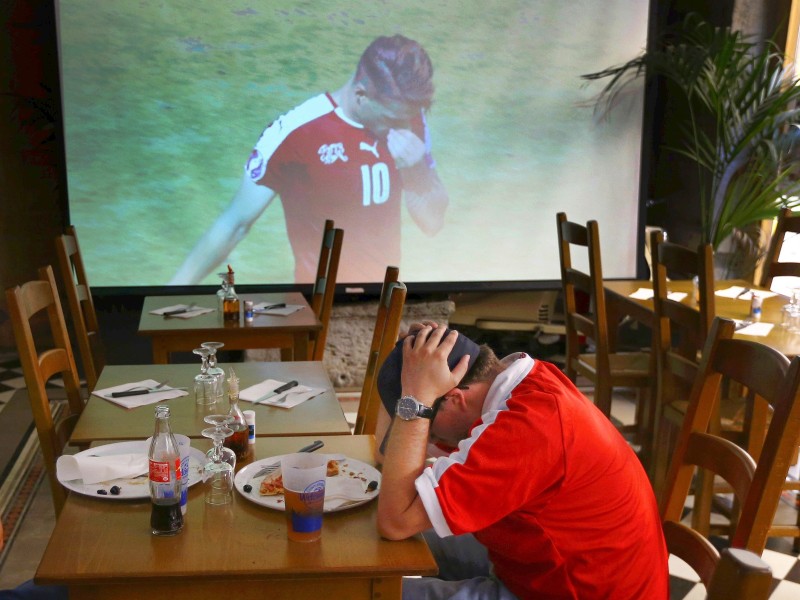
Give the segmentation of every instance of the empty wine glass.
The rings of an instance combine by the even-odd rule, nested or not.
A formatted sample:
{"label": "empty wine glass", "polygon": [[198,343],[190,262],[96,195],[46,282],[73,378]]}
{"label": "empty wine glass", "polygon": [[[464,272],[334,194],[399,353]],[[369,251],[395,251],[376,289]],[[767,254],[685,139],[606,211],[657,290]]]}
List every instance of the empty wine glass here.
{"label": "empty wine glass", "polygon": [[203,342],[200,346],[209,350],[208,361],[208,366],[207,373],[212,376],[217,380],[217,387],[216,391],[218,395],[215,399],[216,402],[223,399],[224,391],[225,371],[217,365],[217,353],[218,349],[223,347],[225,343],[219,342]]}
{"label": "empty wine glass", "polygon": [[208,373],[209,364],[208,359],[211,351],[207,348],[200,347],[193,350],[194,354],[201,356],[202,360],[200,373],[194,377],[194,391],[196,404],[201,405],[209,405],[215,402],[220,394],[217,388],[217,379]]}
{"label": "empty wine glass", "polygon": [[224,505],[232,502],[233,496],[234,468],[227,462],[223,460],[222,445],[225,438],[233,433],[231,429],[221,424],[216,425],[202,430],[202,436],[212,439],[214,445],[209,459],[203,467],[203,480],[205,488],[205,502],[210,505]]}
{"label": "empty wine glass", "polygon": [[204,417],[204,421],[221,431],[226,428],[231,431],[226,435],[222,436],[223,444],[220,448],[213,447],[205,453],[209,460],[213,460],[213,455],[218,452],[224,461],[231,465],[234,469],[236,465],[236,455],[233,450],[224,446],[224,439],[233,434],[233,429],[227,426],[234,420],[230,415],[212,414]]}

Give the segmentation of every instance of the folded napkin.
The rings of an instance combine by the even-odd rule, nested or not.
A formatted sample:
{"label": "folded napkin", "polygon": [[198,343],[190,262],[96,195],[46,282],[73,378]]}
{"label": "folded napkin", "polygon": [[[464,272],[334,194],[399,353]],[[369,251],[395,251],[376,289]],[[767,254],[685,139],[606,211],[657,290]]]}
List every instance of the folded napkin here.
{"label": "folded napkin", "polygon": [[274,303],[261,302],[254,305],[254,313],[259,314],[285,316],[292,314],[304,308],[304,305],[293,305],[289,304],[279,308],[271,308],[267,309],[266,307],[270,306]]}
{"label": "folded napkin", "polygon": [[[647,288],[640,288],[628,296],[631,298],[643,300],[653,299],[654,295],[654,290]],[[667,296],[671,300],[679,302],[686,298],[688,294],[684,292],[668,292]]]}
{"label": "folded napkin", "polygon": [[326,484],[324,506],[326,510],[332,510],[353,502],[366,500],[374,496],[366,491],[368,483],[360,479],[346,476],[332,477],[326,478]]}
{"label": "folded napkin", "polygon": [[134,477],[148,472],[149,467],[148,458],[145,453],[136,453],[101,456],[95,456],[81,453],[76,455],[63,455],[58,458],[56,463],[58,480],[69,481],[82,478],[84,484],[91,484],[123,478]]}
{"label": "folded napkin", "polygon": [[112,397],[110,393],[130,390],[134,388],[140,389],[141,387],[148,388],[154,387],[160,383],[151,379],[122,384],[100,390],[95,389],[92,393],[97,396],[127,408],[133,408],[147,405],[170,399],[188,395],[188,391],[173,389],[167,386],[156,392],[151,392],[144,394],[122,397]]}
{"label": "folded napkin", "polygon": [[[311,388],[301,385],[297,385],[284,392],[271,397],[264,401],[262,404],[267,405],[271,405],[283,408],[291,408],[300,404],[324,392],[324,389],[318,388]],[[278,381],[273,379],[267,379],[267,380],[244,389],[240,393],[239,399],[250,402],[255,402],[260,398],[287,382]]]}
{"label": "folded napkin", "polygon": [[184,312],[167,316],[171,318],[181,318],[186,319],[212,312],[216,309],[211,308],[195,307],[189,307],[192,305],[182,304],[177,304],[150,311],[150,314],[163,315],[168,312],[179,310],[188,309]]}
{"label": "folded napkin", "polygon": [[769,334],[774,325],[771,323],[761,322],[746,324],[746,321],[736,321],[736,332],[745,335],[763,337]]}
{"label": "folded napkin", "polygon": [[716,296],[750,301],[754,293],[761,298],[764,299],[777,295],[777,293],[764,290],[756,290],[752,291],[748,288],[740,286],[732,286],[722,290],[715,291]]}

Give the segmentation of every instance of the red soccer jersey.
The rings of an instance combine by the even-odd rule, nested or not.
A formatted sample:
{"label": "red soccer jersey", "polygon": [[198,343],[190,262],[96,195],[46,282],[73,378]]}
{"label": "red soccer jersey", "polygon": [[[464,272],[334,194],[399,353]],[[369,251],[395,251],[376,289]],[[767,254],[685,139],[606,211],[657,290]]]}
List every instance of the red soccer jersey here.
{"label": "red soccer jersey", "polygon": [[[246,169],[251,179],[279,193],[283,206],[289,239],[295,256],[295,281],[302,283],[314,282],[324,221],[334,218],[336,227],[343,229],[345,233],[338,275],[338,282],[362,283],[383,281],[386,265],[400,265],[400,212],[402,185],[399,174],[385,141],[374,136],[371,131],[348,119],[327,93],[312,98],[278,119],[265,129],[252,153]],[[421,119],[411,127],[424,140],[424,125]]]}
{"label": "red soccer jersey", "polygon": [[469,438],[461,442],[457,451],[446,458],[440,458],[417,479],[417,488],[437,533],[445,535],[473,532],[478,540],[487,547],[497,576],[520,598],[553,599],[666,600],[669,596],[667,554],[654,494],[639,461],[609,420],[591,404],[555,366],[522,355],[509,364],[490,389],[481,419],[474,427]]}

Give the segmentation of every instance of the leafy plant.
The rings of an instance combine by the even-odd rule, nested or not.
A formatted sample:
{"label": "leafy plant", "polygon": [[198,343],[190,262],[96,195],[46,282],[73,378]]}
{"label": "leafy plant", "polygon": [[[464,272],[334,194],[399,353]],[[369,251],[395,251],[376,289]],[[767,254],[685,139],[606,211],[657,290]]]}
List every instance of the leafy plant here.
{"label": "leafy plant", "polygon": [[746,251],[759,248],[757,222],[775,217],[783,206],[799,206],[798,158],[792,151],[800,119],[798,79],[784,67],[784,55],[772,41],[757,43],[738,31],[712,26],[691,14],[678,26],[667,32],[655,47],[624,64],[582,76],[588,80],[609,79],[597,100],[597,109],[611,110],[618,95],[630,81],[642,76],[661,76],[675,84],[686,100],[686,119],[680,126],[682,143],[671,149],[690,159],[698,169],[702,243],[710,242],[716,251],[726,239],[735,248]]}

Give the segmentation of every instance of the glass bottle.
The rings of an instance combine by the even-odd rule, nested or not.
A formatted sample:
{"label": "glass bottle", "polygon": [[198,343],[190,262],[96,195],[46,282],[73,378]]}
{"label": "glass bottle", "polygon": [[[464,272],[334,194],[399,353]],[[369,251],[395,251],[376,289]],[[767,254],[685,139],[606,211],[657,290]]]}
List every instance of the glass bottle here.
{"label": "glass bottle", "polygon": [[240,304],[239,298],[235,291],[234,284],[234,272],[228,264],[228,280],[223,299],[223,320],[228,321],[234,321],[239,322]]}
{"label": "glass bottle", "polygon": [[228,275],[226,272],[218,273],[218,275],[221,279],[221,285],[220,289],[216,291],[217,301],[217,308],[221,315],[223,312],[223,304],[224,298],[227,292],[228,280]]}
{"label": "glass bottle", "polygon": [[250,448],[249,439],[249,429],[244,415],[238,404],[239,398],[239,379],[231,367],[228,382],[228,391],[230,406],[228,416],[233,420],[226,426],[233,430],[233,434],[225,439],[224,446],[234,451],[236,455],[237,461],[245,460],[248,456]]}
{"label": "glass bottle", "polygon": [[148,453],[149,463],[149,483],[151,502],[151,527],[153,535],[174,535],[181,531],[183,524],[183,517],[180,506],[181,492],[181,461],[178,445],[172,433],[169,420],[170,410],[168,406],[156,406],[155,411],[155,428]]}

